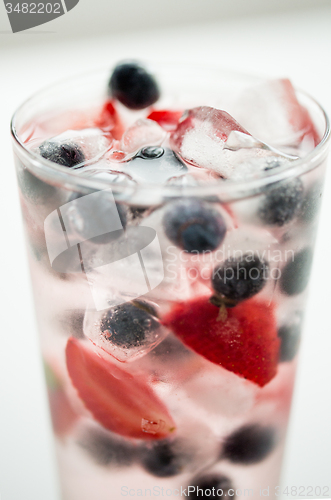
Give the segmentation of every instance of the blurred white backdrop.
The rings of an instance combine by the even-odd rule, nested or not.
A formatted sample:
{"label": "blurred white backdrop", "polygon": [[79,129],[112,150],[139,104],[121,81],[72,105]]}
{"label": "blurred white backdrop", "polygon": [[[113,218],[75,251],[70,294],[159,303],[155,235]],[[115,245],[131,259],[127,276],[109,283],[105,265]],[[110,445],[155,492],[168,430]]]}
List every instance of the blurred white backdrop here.
{"label": "blurred white backdrop", "polygon": [[[33,314],[33,309],[10,145],[9,122],[14,109],[32,93],[57,79],[93,68],[112,65],[118,59],[129,57],[167,61],[212,62],[231,69],[274,77],[289,76],[294,84],[312,94],[331,112],[331,8],[329,0],[228,0],[168,0],[162,3],[151,0],[113,2],[102,0],[91,2],[81,0],[75,9],[59,19],[30,31],[12,35],[2,3],[0,7],[0,60],[1,78],[0,95],[1,179],[0,185],[1,219],[1,318],[2,334],[0,356],[1,403],[0,424],[0,500],[59,500],[51,451],[50,428]],[[283,475],[283,485],[328,486],[331,495],[331,432],[330,417],[331,413],[330,380],[331,324],[329,311],[331,273],[327,265],[330,260],[331,175],[329,173],[320,227],[305,331]]]}

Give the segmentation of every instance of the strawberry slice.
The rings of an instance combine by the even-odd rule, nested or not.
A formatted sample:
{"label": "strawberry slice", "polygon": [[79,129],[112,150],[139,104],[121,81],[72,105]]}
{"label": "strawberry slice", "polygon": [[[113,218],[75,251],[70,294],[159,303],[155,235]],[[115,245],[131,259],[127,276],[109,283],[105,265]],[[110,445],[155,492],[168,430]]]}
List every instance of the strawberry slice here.
{"label": "strawberry slice", "polygon": [[277,333],[274,309],[274,305],[270,305],[260,300],[250,299],[232,308],[220,308],[212,304],[207,297],[202,297],[187,302],[177,303],[162,321],[165,326],[172,329],[175,334],[189,347],[210,361],[251,381],[262,387],[276,376],[280,342]]}
{"label": "strawberry slice", "polygon": [[154,110],[146,117],[151,120],[155,121],[163,128],[168,131],[172,131],[176,129],[179,121],[183,113],[182,111],[160,110]]}
{"label": "strawberry slice", "polygon": [[72,382],[84,404],[98,422],[109,430],[128,437],[147,439],[157,439],[164,438],[174,432],[175,425],[167,409],[147,384],[140,376],[132,375],[100,356],[92,350],[83,342],[71,337],[68,341],[66,348],[66,360],[68,372]]}
{"label": "strawberry slice", "polygon": [[119,117],[115,107],[112,101],[108,100],[104,105],[101,112],[99,117],[96,119],[95,124],[98,127],[103,129],[110,130],[113,137],[117,140],[121,139],[124,132],[124,127]]}

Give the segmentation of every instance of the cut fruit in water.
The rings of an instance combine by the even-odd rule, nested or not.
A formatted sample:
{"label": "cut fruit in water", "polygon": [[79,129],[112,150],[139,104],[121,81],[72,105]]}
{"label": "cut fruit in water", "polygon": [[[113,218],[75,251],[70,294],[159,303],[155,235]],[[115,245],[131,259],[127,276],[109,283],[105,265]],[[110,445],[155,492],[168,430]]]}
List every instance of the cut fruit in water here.
{"label": "cut fruit in water", "polygon": [[68,341],[66,349],[66,360],[69,376],[81,399],[97,421],[106,429],[124,436],[142,439],[162,439],[175,432],[175,424],[167,409],[148,385],[145,378],[137,375],[133,376],[88,347],[85,343],[71,337]]}
{"label": "cut fruit in water", "polygon": [[262,387],[272,380],[276,374],[279,355],[280,340],[278,338],[274,311],[275,305],[253,299],[248,300],[232,308],[218,307],[214,305],[205,297],[199,298],[176,304],[170,312],[163,319],[162,323],[169,328],[189,347],[210,361],[251,381]]}

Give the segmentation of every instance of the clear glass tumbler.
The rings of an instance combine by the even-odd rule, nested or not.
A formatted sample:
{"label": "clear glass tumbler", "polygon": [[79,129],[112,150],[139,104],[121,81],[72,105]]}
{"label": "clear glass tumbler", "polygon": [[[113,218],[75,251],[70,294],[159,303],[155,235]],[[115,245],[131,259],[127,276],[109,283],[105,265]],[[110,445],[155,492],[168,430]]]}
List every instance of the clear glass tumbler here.
{"label": "clear glass tumbler", "polygon": [[[24,103],[13,117],[12,132],[17,173],[40,336],[63,495],[66,500],[117,500],[125,496],[178,496],[222,498],[226,496],[258,498],[261,494],[276,495],[289,413],[323,183],[330,132],[328,120],[320,105],[301,91],[296,96],[308,111],[315,129],[315,146],[300,158],[285,165],[266,169],[263,175],[231,182],[216,180],[194,184],[187,175],[165,183],[149,182],[134,183],[129,176],[105,172],[92,165],[86,172],[54,164],[35,153],[34,145],[69,130],[88,129],[106,100],[107,70],[55,84]],[[212,68],[154,66],[153,70],[162,88],[162,106],[186,108],[203,105],[226,109],[236,93],[261,80]],[[210,246],[194,252],[202,233],[210,238]],[[177,232],[184,218],[195,216],[193,224]]]}

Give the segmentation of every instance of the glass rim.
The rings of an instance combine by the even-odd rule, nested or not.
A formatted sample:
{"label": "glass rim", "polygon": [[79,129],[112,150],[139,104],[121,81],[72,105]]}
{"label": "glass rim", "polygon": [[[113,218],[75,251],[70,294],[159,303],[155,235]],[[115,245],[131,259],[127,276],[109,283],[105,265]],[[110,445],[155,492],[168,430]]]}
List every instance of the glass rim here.
{"label": "glass rim", "polygon": [[[319,143],[308,154],[291,162],[289,166],[279,167],[276,172],[272,170],[266,171],[263,176],[237,181],[225,182],[217,179],[204,185],[190,186],[178,186],[159,184],[138,183],[133,186],[122,185],[103,179],[96,179],[79,175],[75,169],[69,169],[45,159],[36,153],[26,148],[24,144],[20,139],[16,126],[16,121],[20,112],[32,101],[48,91],[73,80],[90,76],[92,73],[96,75],[105,72],[107,67],[96,71],[91,70],[64,78],[42,88],[34,93],[21,104],[13,114],[10,124],[11,135],[15,145],[36,171],[42,173],[44,178],[57,184],[79,188],[101,190],[114,188],[117,193],[133,190],[135,192],[152,190],[153,194],[157,194],[163,197],[194,196],[207,196],[218,195],[222,201],[229,201],[248,198],[255,195],[268,186],[292,178],[297,177],[314,169],[324,160],[326,156],[331,134],[329,117],[320,103],[308,93],[295,87],[295,91],[309,99],[321,112],[325,121],[324,133]],[[185,67],[203,68],[239,77],[254,78],[262,81],[266,78],[230,70],[214,65],[190,64]],[[177,66],[172,63],[161,66]]]}

